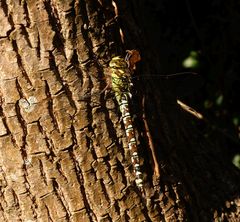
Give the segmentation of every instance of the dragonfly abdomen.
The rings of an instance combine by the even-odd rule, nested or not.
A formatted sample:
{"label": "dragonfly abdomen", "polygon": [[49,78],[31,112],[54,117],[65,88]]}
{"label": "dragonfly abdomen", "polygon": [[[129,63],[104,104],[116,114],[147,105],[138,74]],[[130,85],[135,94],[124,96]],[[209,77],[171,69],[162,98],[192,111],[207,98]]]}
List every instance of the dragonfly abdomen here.
{"label": "dragonfly abdomen", "polygon": [[140,162],[138,152],[137,143],[133,125],[131,116],[129,110],[129,105],[128,100],[126,96],[122,96],[121,104],[120,105],[120,109],[122,114],[123,124],[124,122],[125,131],[128,141],[128,147],[130,151],[131,155],[131,161],[134,169],[135,177],[136,177],[135,180],[136,184],[140,189],[141,191],[143,188],[143,177],[142,173],[140,169]]}

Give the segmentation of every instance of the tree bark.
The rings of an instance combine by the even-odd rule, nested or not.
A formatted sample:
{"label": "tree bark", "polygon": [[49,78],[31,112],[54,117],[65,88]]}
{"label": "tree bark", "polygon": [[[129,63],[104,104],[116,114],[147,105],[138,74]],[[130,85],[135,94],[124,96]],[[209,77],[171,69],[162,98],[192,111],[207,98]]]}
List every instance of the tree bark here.
{"label": "tree bark", "polygon": [[[238,221],[240,213],[239,186],[239,172],[232,166],[225,162],[220,149],[214,147],[199,134],[190,123],[191,119],[178,107],[170,92],[163,83],[149,83],[144,86],[146,101],[145,108],[145,121],[140,116],[135,119],[145,184],[145,197],[140,193],[135,184],[127,142],[116,101],[106,92],[100,93],[106,85],[105,77],[108,73],[108,62],[113,55],[124,55],[126,49],[139,48],[143,55],[141,71],[148,73],[156,67],[151,63],[157,59],[151,60],[151,50],[146,49],[142,33],[132,12],[140,7],[125,1],[116,2],[96,0],[64,1],[53,0],[39,1],[30,0],[24,1],[5,1],[1,2],[0,15],[0,97],[1,101],[0,114],[0,221],[121,221]],[[140,111],[142,98],[140,94],[136,99],[136,106]],[[152,139],[146,133],[147,127],[144,123],[148,123]],[[152,142],[155,147],[148,147]]]}

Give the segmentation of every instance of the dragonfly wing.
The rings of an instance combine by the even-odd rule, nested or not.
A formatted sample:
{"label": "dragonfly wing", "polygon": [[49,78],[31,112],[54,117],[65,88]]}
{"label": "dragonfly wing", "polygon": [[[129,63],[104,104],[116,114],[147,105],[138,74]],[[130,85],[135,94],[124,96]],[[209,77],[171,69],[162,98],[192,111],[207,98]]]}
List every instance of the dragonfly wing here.
{"label": "dragonfly wing", "polygon": [[203,85],[204,82],[202,77],[200,76],[202,75],[185,75],[183,76],[174,78],[169,80],[168,83],[176,96],[184,96],[189,95],[195,92],[200,89]]}
{"label": "dragonfly wing", "polygon": [[154,80],[154,82],[159,81],[163,82],[166,87],[170,88],[174,95],[179,96],[183,96],[188,95],[195,92],[196,91],[201,88],[204,82],[202,76],[198,74],[186,72],[187,73],[179,73],[168,75],[152,74],[132,77],[136,79],[141,79],[145,82],[147,79],[150,80]]}
{"label": "dragonfly wing", "polygon": [[105,94],[105,99],[109,99],[114,97],[114,93],[110,90],[109,89],[105,89],[99,92],[91,93],[87,93],[81,96],[80,95],[78,101],[84,101],[92,99],[90,100],[94,99],[93,100],[99,97],[100,95]]}

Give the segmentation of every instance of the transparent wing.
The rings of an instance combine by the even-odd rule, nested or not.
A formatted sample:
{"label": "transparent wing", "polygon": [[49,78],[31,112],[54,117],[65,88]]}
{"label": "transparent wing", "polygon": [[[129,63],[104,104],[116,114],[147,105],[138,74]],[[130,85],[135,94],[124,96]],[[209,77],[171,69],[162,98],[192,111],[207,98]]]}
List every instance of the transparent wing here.
{"label": "transparent wing", "polygon": [[202,86],[204,82],[202,76],[196,73],[192,72],[179,72],[181,73],[169,74],[170,75],[155,74],[141,75],[132,77],[133,81],[142,81],[144,82],[153,80],[154,82],[159,81],[164,81],[164,85],[165,83],[172,91],[173,89],[174,94],[182,96],[191,94],[197,90]]}
{"label": "transparent wing", "polygon": [[[175,95],[182,96],[188,95],[196,91],[202,86],[204,81],[203,80],[202,76],[196,73],[192,72],[181,72],[179,73],[171,74],[167,75],[157,74],[151,74],[145,75],[133,76],[132,79],[133,82],[138,81],[142,81],[146,84],[146,81],[151,81],[151,80],[155,82],[158,81],[164,81],[164,85],[165,84],[172,90]],[[106,94],[105,95],[106,98],[110,98],[114,97],[114,93],[111,89],[111,87],[106,87],[99,92],[93,93],[89,92],[79,96],[79,101],[84,101],[88,100],[92,97],[97,97],[102,94]],[[133,85],[133,91],[134,89],[134,83]]]}

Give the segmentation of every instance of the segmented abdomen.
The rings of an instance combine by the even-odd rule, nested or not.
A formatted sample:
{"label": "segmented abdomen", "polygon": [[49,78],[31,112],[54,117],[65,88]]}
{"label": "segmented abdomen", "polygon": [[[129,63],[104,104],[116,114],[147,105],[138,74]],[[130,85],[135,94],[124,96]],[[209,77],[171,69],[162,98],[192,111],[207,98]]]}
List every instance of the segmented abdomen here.
{"label": "segmented abdomen", "polygon": [[113,90],[122,114],[123,124],[124,122],[125,131],[128,141],[128,147],[130,151],[131,155],[131,159],[134,170],[135,176],[135,180],[136,184],[142,192],[143,188],[143,177],[140,168],[140,163],[137,148],[137,144],[133,126],[131,115],[129,109],[129,99],[131,98],[131,94],[130,90],[131,86],[131,75],[130,71],[126,62],[123,58],[119,57],[115,57],[110,61],[109,65],[111,69],[112,85],[112,90]]}

